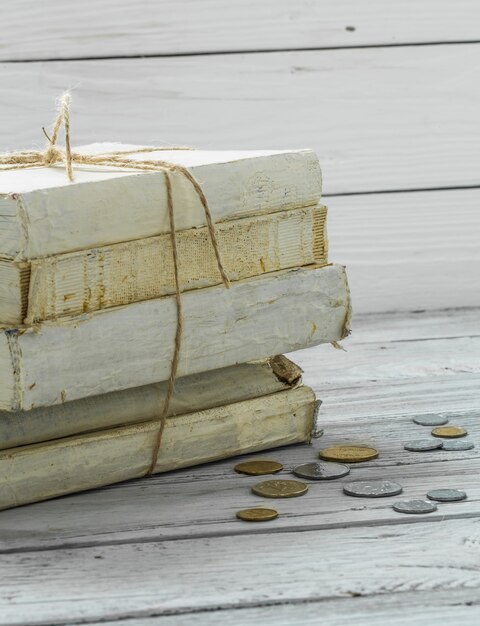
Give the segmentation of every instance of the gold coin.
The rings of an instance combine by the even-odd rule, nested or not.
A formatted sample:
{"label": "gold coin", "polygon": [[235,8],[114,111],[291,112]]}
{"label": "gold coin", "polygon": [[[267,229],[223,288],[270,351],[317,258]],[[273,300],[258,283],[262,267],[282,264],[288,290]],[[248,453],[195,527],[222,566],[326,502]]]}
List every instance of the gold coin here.
{"label": "gold coin", "polygon": [[258,483],[251,488],[254,494],[264,497],[275,498],[282,498],[297,497],[303,495],[308,491],[308,487],[306,484],[299,481],[291,480],[271,480]]}
{"label": "gold coin", "polygon": [[283,469],[283,464],[270,460],[252,460],[250,461],[242,462],[235,465],[234,469],[236,472],[250,475],[261,475],[277,473]]}
{"label": "gold coin", "polygon": [[464,428],[456,426],[441,426],[434,428],[431,432],[431,434],[436,437],[449,438],[458,438],[466,436],[468,432]]}
{"label": "gold coin", "polygon": [[355,463],[367,461],[377,458],[379,453],[375,448],[357,445],[340,445],[327,448],[320,451],[319,456],[324,460],[343,463]]}
{"label": "gold coin", "polygon": [[275,509],[261,508],[252,508],[250,509],[241,510],[236,513],[236,517],[244,521],[255,522],[265,521],[269,521],[278,518],[278,513]]}

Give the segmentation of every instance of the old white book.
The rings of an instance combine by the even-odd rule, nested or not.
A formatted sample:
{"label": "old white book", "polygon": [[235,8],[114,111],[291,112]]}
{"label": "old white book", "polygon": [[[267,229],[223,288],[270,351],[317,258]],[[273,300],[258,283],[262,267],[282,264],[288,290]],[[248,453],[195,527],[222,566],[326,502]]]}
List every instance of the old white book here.
{"label": "old white book", "polygon": [[[0,452],[0,510],[143,476],[151,464],[153,447],[159,424],[155,420],[138,424],[59,440],[48,443],[21,447]],[[310,440],[315,428],[316,401],[313,391],[306,386],[195,413],[168,418],[166,424],[154,473],[158,473],[242,454]]]}
{"label": "old white book", "polygon": [[[119,306],[174,293],[175,287],[170,234],[166,233],[159,236],[41,258],[30,262],[0,259],[0,323],[6,325],[27,324]],[[326,206],[314,206],[223,222],[217,225],[217,235],[224,265],[231,282],[266,273],[315,263],[320,265],[327,263]],[[222,283],[207,227],[177,232],[177,243],[181,287],[185,291]]]}
{"label": "old white book", "polygon": [[[0,332],[0,410],[15,411],[50,405],[166,380],[170,374],[176,327],[176,306],[173,296],[169,296],[97,312],[89,316],[62,319],[53,323],[45,322],[38,329],[8,329]],[[339,264],[318,268],[311,266],[283,271],[234,283],[230,289],[220,286],[187,292],[182,296],[184,325],[178,375],[183,376],[224,367],[316,345],[341,340],[348,332],[350,313],[350,300],[345,268]]]}
{"label": "old white book", "polygon": [[[167,382],[163,382],[86,398],[58,405],[17,412],[0,412],[0,449],[6,449],[120,426],[158,419],[164,403],[167,386]],[[183,377],[178,379],[170,406],[169,415],[186,414],[273,394],[300,385],[302,370],[284,356],[280,355],[265,360],[246,363]]]}
{"label": "old white book", "polygon": [[[28,260],[56,254],[155,236],[169,231],[164,173],[90,166],[75,168],[75,182],[70,184],[62,167],[30,168],[0,172],[0,257]],[[186,167],[201,185],[208,200],[214,221],[219,222],[234,218],[318,204],[321,193],[321,175],[317,156],[310,150],[282,151],[242,151],[162,150],[154,152],[127,155],[129,159],[166,161]],[[177,229],[182,230],[206,225],[203,208],[191,185],[182,174],[171,174]],[[92,155],[142,147],[118,144],[94,144],[76,150]]]}

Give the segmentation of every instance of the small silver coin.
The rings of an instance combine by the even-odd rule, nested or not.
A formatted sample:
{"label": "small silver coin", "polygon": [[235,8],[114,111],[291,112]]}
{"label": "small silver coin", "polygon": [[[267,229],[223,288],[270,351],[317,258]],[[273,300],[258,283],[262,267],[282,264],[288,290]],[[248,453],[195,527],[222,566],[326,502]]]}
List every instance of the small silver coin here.
{"label": "small silver coin", "polygon": [[466,440],[458,440],[452,439],[454,440],[445,440],[443,443],[442,449],[448,451],[463,451],[470,450],[474,448],[473,442]]}
{"label": "small silver coin", "polygon": [[435,489],[427,492],[427,498],[440,502],[455,502],[463,500],[467,498],[466,492],[456,489]]}
{"label": "small silver coin", "polygon": [[397,483],[387,480],[375,480],[371,481],[357,481],[346,484],[343,488],[344,493],[348,495],[357,497],[374,498],[385,497],[397,495],[403,491],[402,486]]}
{"label": "small silver coin", "polygon": [[443,417],[437,414],[423,414],[414,417],[413,422],[419,425],[428,426],[438,426],[442,425],[447,424],[449,420],[447,417]]}
{"label": "small silver coin", "polygon": [[442,441],[438,441],[432,438],[421,439],[412,441],[405,444],[404,447],[407,451],[420,452],[430,451],[438,449],[442,447]]}
{"label": "small silver coin", "polygon": [[437,505],[433,502],[427,500],[415,499],[416,500],[403,501],[399,501],[395,502],[392,506],[395,511],[403,513],[412,514],[423,514],[433,512],[437,510]]}
{"label": "small silver coin", "polygon": [[298,466],[293,469],[293,473],[297,476],[305,479],[316,480],[331,480],[340,478],[350,473],[350,469],[348,466],[341,464],[329,462],[313,462],[311,463],[303,464]]}

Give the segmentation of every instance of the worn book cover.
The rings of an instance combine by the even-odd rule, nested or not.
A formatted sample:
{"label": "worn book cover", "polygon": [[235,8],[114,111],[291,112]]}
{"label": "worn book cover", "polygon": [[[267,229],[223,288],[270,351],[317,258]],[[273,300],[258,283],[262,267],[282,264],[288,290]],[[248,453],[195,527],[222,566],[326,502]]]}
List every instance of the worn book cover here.
{"label": "worn book cover", "polygon": [[[14,448],[0,452],[0,510],[102,486],[145,475],[152,460],[152,450],[159,426],[158,420],[62,439],[48,443]],[[316,401],[313,391],[306,386],[206,410],[168,418],[153,474],[247,453],[310,440],[315,428]]]}
{"label": "worn book cover", "polygon": [[[155,236],[170,231],[164,171],[143,171],[103,167],[75,166],[75,181],[70,183],[62,166],[6,170],[0,173],[0,213],[3,219],[0,234],[0,257],[20,260],[29,260],[56,254]],[[135,160],[163,161],[185,167],[200,184],[208,202],[214,222],[318,204],[321,193],[321,174],[317,157],[312,150],[280,151],[237,151],[161,150],[150,152],[130,153],[127,158]],[[206,225],[205,213],[198,195],[184,175],[177,171],[170,174],[177,231]],[[111,152],[140,149],[145,147],[117,144],[95,144],[74,150],[93,156]]]}
{"label": "worn book cover", "polygon": [[[158,417],[164,405],[167,389],[167,381],[90,397],[58,405],[17,412],[0,411],[0,449],[6,449],[131,424],[153,420]],[[301,382],[302,369],[284,356],[280,355],[263,360],[246,363],[183,377],[177,379],[168,414],[172,416],[191,413],[264,396],[299,386]]]}
{"label": "worn book cover", "polygon": [[[176,307],[174,297],[168,296],[50,323],[45,321],[38,329],[7,329],[0,333],[0,409],[9,411],[28,410],[165,380],[170,376],[176,326]],[[345,268],[339,265],[329,265],[324,267],[311,266],[274,273],[233,283],[230,290],[221,285],[188,292],[182,295],[183,317],[183,333],[178,372],[178,377],[211,370],[325,343],[341,340],[348,332],[350,313],[350,299]]]}

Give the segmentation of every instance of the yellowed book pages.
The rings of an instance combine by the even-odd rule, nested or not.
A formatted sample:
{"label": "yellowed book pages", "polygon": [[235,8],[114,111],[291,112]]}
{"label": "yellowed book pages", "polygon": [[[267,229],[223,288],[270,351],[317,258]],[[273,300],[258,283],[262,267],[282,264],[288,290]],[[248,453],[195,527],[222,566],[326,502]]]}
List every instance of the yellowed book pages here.
{"label": "yellowed book pages", "polygon": [[[0,452],[0,510],[144,476],[151,462],[152,451],[158,427],[157,420],[60,440],[53,442],[22,447]],[[316,401],[313,391],[306,386],[258,398],[180,416],[168,418],[154,474],[243,454],[310,440],[315,428]]]}
{"label": "yellowed book pages", "polygon": [[[170,235],[167,233],[159,236],[39,259],[32,261],[29,294],[16,300],[28,300],[26,319],[27,324],[90,312],[168,295],[175,292],[174,273]],[[279,270],[327,262],[326,223],[326,206],[317,206],[235,220],[218,224],[216,228],[223,262],[230,280],[236,281]],[[180,266],[180,280],[183,292],[222,283],[207,227],[182,231],[177,234],[177,243]]]}

